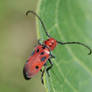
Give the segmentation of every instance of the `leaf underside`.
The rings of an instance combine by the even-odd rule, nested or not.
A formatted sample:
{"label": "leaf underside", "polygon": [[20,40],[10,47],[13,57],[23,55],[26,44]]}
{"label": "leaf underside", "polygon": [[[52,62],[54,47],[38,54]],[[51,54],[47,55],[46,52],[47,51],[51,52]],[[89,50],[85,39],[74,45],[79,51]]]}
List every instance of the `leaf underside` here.
{"label": "leaf underside", "polygon": [[[40,16],[44,23],[49,34],[54,38],[60,41],[65,41],[63,42],[70,41],[77,41],[82,42],[86,44],[92,48],[92,0],[40,0],[39,3],[37,13]],[[88,50],[84,47],[77,45],[69,45],[61,46],[63,45],[58,45],[52,53],[56,56],[56,58],[52,60],[54,65],[52,69],[50,71],[50,76],[49,78],[45,72],[45,86],[47,90],[47,92],[92,92],[92,55],[86,55],[88,54]],[[41,25],[39,21],[37,19],[37,25],[38,39],[41,38],[45,40],[47,38]]]}

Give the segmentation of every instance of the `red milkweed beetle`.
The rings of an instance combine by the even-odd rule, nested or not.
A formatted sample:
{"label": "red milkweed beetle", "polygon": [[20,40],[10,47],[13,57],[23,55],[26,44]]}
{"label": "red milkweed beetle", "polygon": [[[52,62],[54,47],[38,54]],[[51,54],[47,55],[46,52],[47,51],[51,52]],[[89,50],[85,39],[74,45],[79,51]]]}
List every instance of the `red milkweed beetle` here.
{"label": "red milkweed beetle", "polygon": [[[40,21],[45,32],[48,38],[49,39],[45,40],[41,45],[40,40],[38,40],[38,44],[39,44],[32,53],[32,54],[27,61],[25,65],[23,70],[23,74],[25,79],[28,80],[30,79],[40,71],[42,72],[41,76],[41,80],[42,84],[44,84],[43,77],[45,70],[49,76],[49,72],[48,72],[53,66],[53,62],[52,64],[51,58],[56,58],[52,55],[51,51],[54,50],[54,49],[58,43],[59,44],[63,45],[70,44],[78,44],[83,46],[89,49],[90,52],[88,54],[89,56],[92,52],[92,51],[89,46],[86,45],[80,42],[61,42],[56,40],[49,35],[42,20],[41,19],[34,11],[27,11],[26,14],[27,15],[30,13],[34,14]],[[48,60],[50,64],[51,65],[47,67],[46,64],[46,63]],[[44,66],[44,68],[42,71],[42,67]]]}

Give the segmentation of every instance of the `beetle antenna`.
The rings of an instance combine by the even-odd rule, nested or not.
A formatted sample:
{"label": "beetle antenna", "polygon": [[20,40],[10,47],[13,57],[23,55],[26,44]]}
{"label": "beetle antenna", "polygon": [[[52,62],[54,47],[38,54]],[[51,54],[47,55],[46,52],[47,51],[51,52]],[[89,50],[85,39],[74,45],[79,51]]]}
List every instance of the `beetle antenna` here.
{"label": "beetle antenna", "polygon": [[[62,45],[71,44],[78,44],[83,46],[89,49],[89,51],[88,55],[92,54],[92,51],[90,47],[83,43],[79,42],[62,42],[58,41],[56,42]],[[39,16],[33,11],[30,10],[26,12],[26,16],[28,16],[29,13],[31,13],[35,15],[40,21],[40,22],[42,25],[45,32],[48,37],[50,37],[50,36],[47,31],[43,22]]]}
{"label": "beetle antenna", "polygon": [[30,10],[26,12],[26,16],[28,16],[29,13],[31,13],[35,15],[40,21],[40,23],[41,23],[44,30],[47,36],[50,37],[50,36],[47,31],[43,22],[39,16],[33,11]]}
{"label": "beetle antenna", "polygon": [[89,51],[88,55],[91,55],[92,53],[92,52],[91,48],[83,43],[79,42],[62,42],[58,41],[56,42],[62,45],[71,44],[76,44],[81,45],[89,49]]}

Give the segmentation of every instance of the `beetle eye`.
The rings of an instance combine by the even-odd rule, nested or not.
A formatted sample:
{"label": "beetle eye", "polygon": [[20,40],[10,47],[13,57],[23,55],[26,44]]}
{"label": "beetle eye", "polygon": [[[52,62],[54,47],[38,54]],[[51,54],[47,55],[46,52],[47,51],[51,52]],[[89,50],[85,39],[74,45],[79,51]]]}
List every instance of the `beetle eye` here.
{"label": "beetle eye", "polygon": [[34,67],[37,69],[40,67],[38,66]]}

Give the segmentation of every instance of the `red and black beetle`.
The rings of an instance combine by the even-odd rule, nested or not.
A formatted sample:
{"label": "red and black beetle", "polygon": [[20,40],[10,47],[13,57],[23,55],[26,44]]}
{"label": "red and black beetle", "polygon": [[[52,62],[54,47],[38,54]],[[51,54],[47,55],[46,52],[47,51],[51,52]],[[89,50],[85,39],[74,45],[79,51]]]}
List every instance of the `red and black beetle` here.
{"label": "red and black beetle", "polygon": [[[92,51],[89,46],[86,45],[80,42],[61,42],[56,40],[50,36],[46,30],[45,26],[43,22],[39,16],[33,11],[27,11],[26,14],[27,15],[30,13],[34,14],[40,21],[46,34],[48,37],[49,38],[42,43],[41,44],[39,39],[38,42],[39,45],[36,47],[35,46],[34,52],[33,50],[32,54],[27,61],[24,66],[23,72],[24,76],[25,79],[28,80],[30,79],[40,71],[42,72],[41,79],[41,80],[44,85],[43,76],[46,69],[46,71],[49,76],[49,72],[48,71],[52,68],[53,64],[51,60],[51,58],[55,58],[56,57],[52,55],[51,50],[52,52],[57,45],[58,44],[64,45],[69,44],[78,44],[83,46],[89,49],[90,52],[88,54],[89,56],[92,52]],[[51,66],[46,66],[46,62],[49,61],[50,65]],[[44,68],[42,71],[42,67],[44,66]]]}

